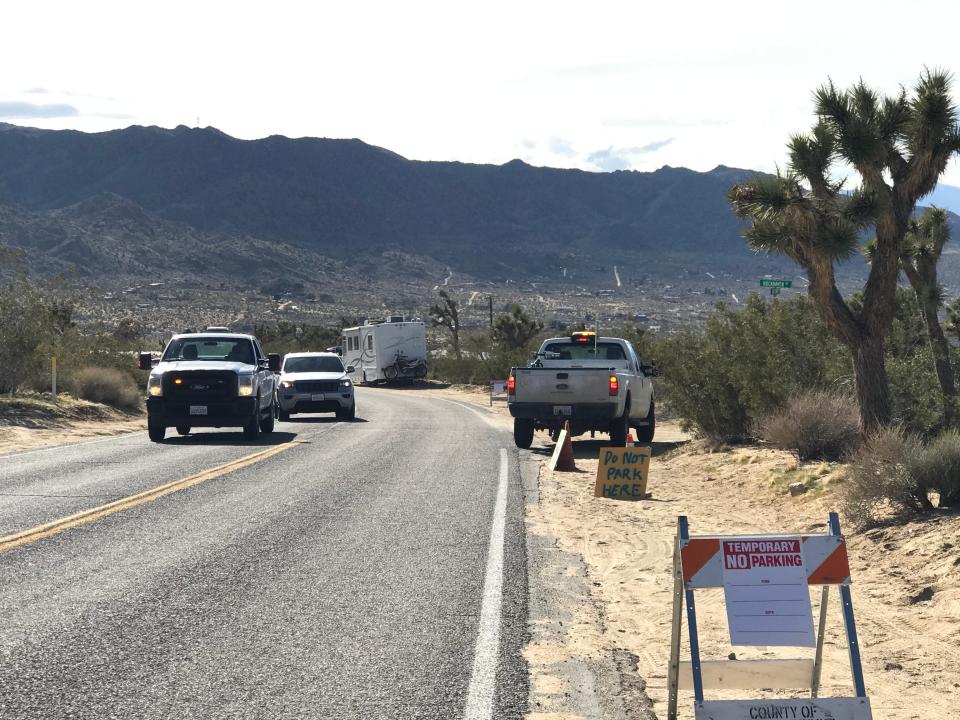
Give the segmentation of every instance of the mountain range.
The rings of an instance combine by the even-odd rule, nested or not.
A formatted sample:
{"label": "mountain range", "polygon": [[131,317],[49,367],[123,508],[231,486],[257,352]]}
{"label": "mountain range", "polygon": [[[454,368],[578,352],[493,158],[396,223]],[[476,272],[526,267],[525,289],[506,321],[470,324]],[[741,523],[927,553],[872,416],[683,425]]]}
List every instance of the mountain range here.
{"label": "mountain range", "polygon": [[[620,171],[609,173],[534,167],[517,160],[500,165],[413,161],[357,140],[272,137],[256,140],[239,140],[212,128],[133,127],[101,133],[43,130],[0,123],[0,243],[25,249],[30,267],[43,274],[73,268],[82,278],[101,279],[147,276],[212,277],[242,282],[249,277],[278,277],[322,284],[347,274],[360,281],[367,277],[435,278],[448,271],[491,282],[550,280],[593,287],[610,286],[614,264],[624,277],[655,276],[666,281],[704,272],[758,275],[796,271],[788,260],[755,254],[746,247],[725,197],[728,187],[753,175],[753,171],[720,166],[706,173],[666,166],[654,172]],[[862,275],[863,267],[853,262],[849,272]]]}

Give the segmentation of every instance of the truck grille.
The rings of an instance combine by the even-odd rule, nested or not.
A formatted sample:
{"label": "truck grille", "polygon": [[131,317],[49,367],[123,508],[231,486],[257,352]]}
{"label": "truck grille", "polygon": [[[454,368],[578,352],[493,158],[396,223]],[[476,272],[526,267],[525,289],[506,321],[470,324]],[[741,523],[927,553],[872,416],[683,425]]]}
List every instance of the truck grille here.
{"label": "truck grille", "polygon": [[336,393],[340,388],[339,381],[297,381],[293,383],[295,392],[314,393]]}
{"label": "truck grille", "polygon": [[[228,371],[189,371],[180,373],[172,372],[165,375],[164,394],[169,397],[186,399],[197,398],[231,398],[237,396],[237,377],[235,373]],[[178,378],[181,383],[175,383]]]}

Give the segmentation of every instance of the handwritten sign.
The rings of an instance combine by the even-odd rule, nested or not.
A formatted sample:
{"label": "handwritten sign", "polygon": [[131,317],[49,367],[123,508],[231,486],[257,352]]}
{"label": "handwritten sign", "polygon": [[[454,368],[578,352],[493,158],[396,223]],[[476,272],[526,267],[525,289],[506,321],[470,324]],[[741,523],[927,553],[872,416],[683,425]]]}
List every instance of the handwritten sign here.
{"label": "handwritten sign", "polygon": [[722,541],[723,577],[725,599],[731,643],[735,645],[796,646],[814,647],[815,643],[810,597],[800,537],[775,537],[739,538]]}
{"label": "handwritten sign", "polygon": [[627,447],[601,447],[594,496],[613,499],[630,500],[641,500],[645,497],[651,456],[650,448],[643,447],[633,448]]}

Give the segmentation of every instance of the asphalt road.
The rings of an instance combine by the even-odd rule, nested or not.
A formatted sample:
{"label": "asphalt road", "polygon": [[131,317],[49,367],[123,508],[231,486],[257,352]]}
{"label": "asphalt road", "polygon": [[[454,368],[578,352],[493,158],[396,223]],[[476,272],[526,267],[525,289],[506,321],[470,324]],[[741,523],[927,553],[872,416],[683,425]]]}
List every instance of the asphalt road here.
{"label": "asphalt road", "polygon": [[[99,442],[0,457],[0,718],[29,718],[520,718],[526,710],[527,678],[521,652],[526,630],[526,564],[523,525],[523,496],[512,438],[485,419],[482,410],[447,400],[362,388],[358,393],[358,422],[340,423],[325,415],[278,425],[275,435],[252,445],[235,432],[209,431],[155,445],[142,433]],[[74,521],[23,534],[27,530],[71,516]],[[163,495],[148,491],[189,478]],[[233,462],[231,472],[207,471]]]}

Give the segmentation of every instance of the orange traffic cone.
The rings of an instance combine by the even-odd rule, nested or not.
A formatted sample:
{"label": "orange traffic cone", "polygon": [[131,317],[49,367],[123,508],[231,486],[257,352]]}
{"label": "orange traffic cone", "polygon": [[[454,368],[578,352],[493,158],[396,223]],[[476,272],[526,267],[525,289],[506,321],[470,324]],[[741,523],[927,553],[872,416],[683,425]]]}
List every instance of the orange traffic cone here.
{"label": "orange traffic cone", "polygon": [[572,440],[570,434],[569,421],[566,421],[557,442],[551,461],[551,469],[568,472],[577,470],[572,447]]}
{"label": "orange traffic cone", "polygon": [[633,435],[633,431],[634,430],[630,429],[627,436],[626,441],[626,446],[633,446],[637,442]]}

